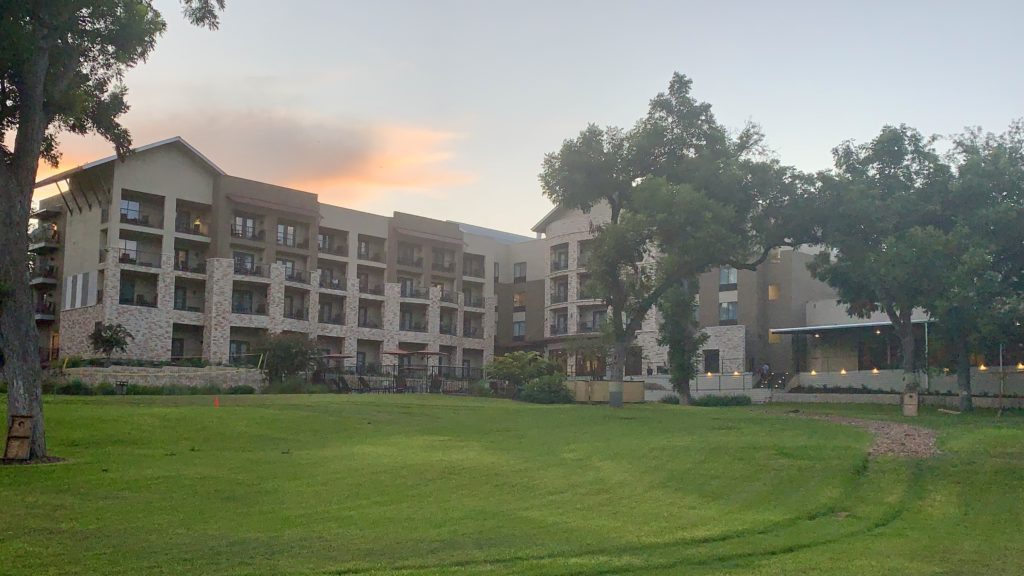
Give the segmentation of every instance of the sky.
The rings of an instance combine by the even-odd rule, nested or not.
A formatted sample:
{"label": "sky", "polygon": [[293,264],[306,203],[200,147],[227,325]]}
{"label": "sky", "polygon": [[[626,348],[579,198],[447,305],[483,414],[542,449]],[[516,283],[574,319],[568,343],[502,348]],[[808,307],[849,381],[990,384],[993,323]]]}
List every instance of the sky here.
{"label": "sky", "polygon": [[[831,167],[831,149],[844,140],[868,141],[885,124],[907,123],[926,133],[949,135],[971,125],[998,132],[1024,114],[1023,36],[1024,3],[973,1],[799,2],[681,1],[455,1],[229,0],[217,32],[191,27],[181,19],[178,0],[154,0],[169,25],[149,60],[126,75],[131,110],[123,119],[138,145],[180,135],[230,174],[318,193],[321,201],[386,215],[396,210],[526,234],[551,208],[537,181],[543,157],[591,123],[629,127],[646,112],[648,100],[666,87],[674,70],[692,77],[695,97],[710,102],[720,122],[735,130],[752,120],[763,126],[769,145],[783,162],[808,171]],[[63,170],[113,153],[99,137],[62,136]],[[40,179],[56,171],[41,166]]]}

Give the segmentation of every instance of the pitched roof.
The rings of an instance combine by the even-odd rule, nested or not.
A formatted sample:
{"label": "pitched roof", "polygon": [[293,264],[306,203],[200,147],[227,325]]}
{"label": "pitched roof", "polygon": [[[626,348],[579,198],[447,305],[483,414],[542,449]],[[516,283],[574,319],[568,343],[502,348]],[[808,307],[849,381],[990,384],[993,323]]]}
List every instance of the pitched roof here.
{"label": "pitched roof", "polygon": [[536,224],[530,229],[535,232],[543,232],[550,223],[557,219],[562,213],[562,208],[559,206],[555,206]]}
{"label": "pitched roof", "polygon": [[[222,175],[226,174],[225,172],[180,136],[175,136],[170,138],[134,148],[133,152],[140,152],[175,143],[180,144],[201,160],[210,168],[217,173]],[[96,167],[113,161],[117,159],[117,155],[113,155],[84,164],[49,177],[43,180],[36,182],[35,187],[37,188],[55,183],[67,179],[76,173]]]}

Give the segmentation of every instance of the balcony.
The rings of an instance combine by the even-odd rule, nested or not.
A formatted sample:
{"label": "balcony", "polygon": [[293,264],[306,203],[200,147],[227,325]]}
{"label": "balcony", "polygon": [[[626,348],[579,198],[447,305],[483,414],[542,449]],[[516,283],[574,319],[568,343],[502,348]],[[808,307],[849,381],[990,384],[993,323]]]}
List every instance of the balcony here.
{"label": "balcony", "polygon": [[189,306],[186,301],[176,300],[173,304],[173,309],[177,311],[194,312],[199,313],[203,311],[202,307],[196,306]]}
{"label": "balcony", "polygon": [[344,325],[345,321],[345,316],[343,312],[338,312],[331,314],[325,314],[322,309],[318,317],[318,322],[325,324],[336,325]]}
{"label": "balcony", "polygon": [[567,323],[558,323],[550,325],[550,333],[552,336],[565,335],[568,333],[568,327]]}
{"label": "balcony", "polygon": [[404,284],[401,287],[401,297],[405,298],[428,299],[429,297],[427,291],[421,287]]}
{"label": "balcony", "polygon": [[302,250],[307,249],[309,246],[307,240],[299,240],[296,234],[292,233],[278,233],[277,235],[276,242],[278,246],[290,247]]}
{"label": "balcony", "polygon": [[56,228],[43,227],[33,230],[29,235],[29,252],[45,252],[59,249],[60,245],[60,234]]}
{"label": "balcony", "polygon": [[163,228],[163,223],[156,218],[148,214],[136,209],[122,209],[119,214],[119,219],[120,223],[125,224],[145,227],[158,228]]}
{"label": "balcony", "polygon": [[266,273],[261,265],[241,262],[236,261],[234,267],[234,274],[243,276],[266,277]]}
{"label": "balcony", "polygon": [[399,255],[397,258],[397,264],[400,265],[415,268],[422,268],[423,262],[422,257],[418,257],[406,255]]}
{"label": "balcony", "polygon": [[155,299],[142,294],[137,294],[132,298],[123,297],[119,298],[119,304],[125,305],[156,308],[157,306]]}
{"label": "balcony", "polygon": [[382,296],[384,295],[384,284],[379,284],[369,285],[361,284],[359,288],[360,293],[367,294]]}
{"label": "balcony", "polygon": [[254,241],[261,241],[264,239],[265,235],[263,230],[257,230],[255,226],[231,224],[231,237],[236,238]]}
{"label": "balcony", "polygon": [[563,271],[568,269],[568,256],[566,253],[565,255],[552,260],[550,268],[551,272],[558,272]]}
{"label": "balcony", "polygon": [[343,276],[329,276],[321,273],[319,284],[321,288],[340,291],[346,290],[346,278]]}
{"label": "balcony", "polygon": [[578,325],[578,333],[593,333],[597,332],[601,329],[598,324],[585,322],[580,322]]}
{"label": "balcony", "polygon": [[157,268],[161,267],[161,254],[154,252],[145,252],[134,249],[128,249],[119,248],[114,249],[117,262],[123,265],[131,265],[144,267]]}
{"label": "balcony", "polygon": [[206,261],[195,261],[191,262],[187,261],[177,261],[173,264],[176,271],[201,274],[206,274]]}
{"label": "balcony", "polygon": [[452,335],[452,336],[456,335],[455,327],[453,323],[449,323],[441,322],[439,329],[440,334],[448,335]]}
{"label": "balcony", "polygon": [[524,276],[515,276],[513,279],[513,283],[518,284],[522,283],[526,283],[528,277]]}
{"label": "balcony", "polygon": [[442,290],[440,293],[440,301],[445,303],[456,304],[457,300],[456,293],[452,291],[448,290]]}
{"label": "balcony", "polygon": [[55,306],[53,302],[38,302],[35,306],[34,311],[35,321],[51,321],[55,319]]}
{"label": "balcony", "polygon": [[329,245],[325,246],[321,244],[317,246],[319,253],[333,255],[343,257],[347,257],[349,252],[348,246],[347,244],[335,245]]}
{"label": "balcony", "polygon": [[464,276],[476,278],[485,278],[485,273],[483,267],[464,267]]}
{"label": "balcony", "polygon": [[51,263],[34,259],[29,260],[29,281],[30,285],[53,284],[57,284],[58,267]]}
{"label": "balcony", "polygon": [[363,328],[380,329],[380,321],[372,318],[360,318],[358,322],[358,327]]}
{"label": "balcony", "polygon": [[267,315],[265,304],[258,304],[254,306],[250,304],[237,303],[233,303],[232,308],[232,313],[250,315]]}
{"label": "balcony", "polygon": [[299,271],[295,270],[289,271],[285,270],[285,280],[290,282],[306,284],[309,284],[308,276],[307,276],[305,271]]}
{"label": "balcony", "polygon": [[404,331],[419,332],[427,332],[427,324],[425,320],[403,320],[400,324],[400,330]]}
{"label": "balcony", "polygon": [[484,299],[482,295],[468,294],[464,293],[464,305],[467,307],[480,308],[484,308]]}
{"label": "balcony", "polygon": [[482,338],[482,330],[480,326],[470,325],[463,325],[463,337],[472,338]]}
{"label": "balcony", "polygon": [[179,216],[175,218],[175,232],[200,236],[207,236],[202,231],[203,227],[202,222],[199,218],[191,218]]}
{"label": "balcony", "polygon": [[357,255],[358,259],[382,263],[384,262],[384,253],[378,250],[374,250],[360,250]]}
{"label": "balcony", "polygon": [[563,289],[550,292],[550,298],[551,304],[559,304],[564,303],[568,301],[568,291],[567,287]]}
{"label": "balcony", "polygon": [[286,308],[283,313],[283,316],[286,318],[298,320],[308,320],[308,309],[305,307],[299,307],[297,306],[290,309]]}
{"label": "balcony", "polygon": [[455,274],[455,262],[451,261],[447,262],[441,261],[433,261],[431,267],[433,271],[451,274]]}

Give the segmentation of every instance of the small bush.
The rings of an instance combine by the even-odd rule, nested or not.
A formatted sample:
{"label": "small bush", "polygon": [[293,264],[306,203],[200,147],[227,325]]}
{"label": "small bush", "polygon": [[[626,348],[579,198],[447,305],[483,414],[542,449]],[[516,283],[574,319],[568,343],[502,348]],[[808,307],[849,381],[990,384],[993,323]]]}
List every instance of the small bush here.
{"label": "small bush", "polygon": [[80,380],[76,379],[68,383],[61,385],[56,388],[56,394],[71,395],[83,396],[92,395],[93,391],[91,387]]}
{"label": "small bush", "polygon": [[550,374],[528,381],[519,397],[520,400],[531,403],[546,404],[565,404],[574,402],[574,398],[572,393],[565,384],[565,377],[560,374]]}
{"label": "small bush", "polygon": [[256,390],[253,386],[249,385],[242,384],[240,385],[234,385],[230,386],[226,389],[227,394],[255,394]]}
{"label": "small bush", "polygon": [[668,394],[662,397],[657,401],[660,403],[667,404],[676,405],[680,404],[680,399],[678,395],[674,394]]}
{"label": "small bush", "polygon": [[489,382],[485,380],[482,380],[473,382],[468,386],[468,391],[471,396],[484,397],[491,397],[494,395]]}
{"label": "small bush", "polygon": [[731,395],[727,396],[711,395],[707,395],[693,400],[693,405],[705,407],[743,406],[749,405],[753,402],[750,397],[746,395]]}
{"label": "small bush", "polygon": [[94,394],[99,395],[116,395],[116,389],[114,385],[108,382],[101,382],[93,386],[93,390]]}

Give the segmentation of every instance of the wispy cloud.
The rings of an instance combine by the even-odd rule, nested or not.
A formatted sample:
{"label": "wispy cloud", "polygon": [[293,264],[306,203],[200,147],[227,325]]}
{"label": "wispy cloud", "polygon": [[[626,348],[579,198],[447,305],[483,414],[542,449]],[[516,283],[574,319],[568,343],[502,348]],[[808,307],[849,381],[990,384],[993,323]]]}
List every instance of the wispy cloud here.
{"label": "wispy cloud", "polygon": [[[473,174],[455,166],[453,146],[460,137],[459,133],[420,126],[372,123],[305,116],[281,110],[254,110],[242,111],[209,110],[193,115],[167,115],[129,123],[135,144],[139,145],[177,135],[182,136],[230,174],[296,188],[320,194],[325,202],[358,205],[372,196],[383,193],[410,194],[436,194],[439,190],[466,184],[474,180]],[[111,154],[110,146],[98,138],[69,137],[61,139],[64,153],[59,171]],[[41,164],[40,179],[58,171]]]}

